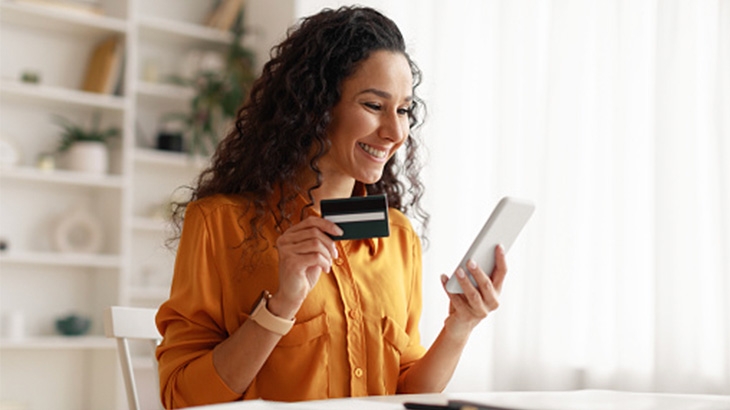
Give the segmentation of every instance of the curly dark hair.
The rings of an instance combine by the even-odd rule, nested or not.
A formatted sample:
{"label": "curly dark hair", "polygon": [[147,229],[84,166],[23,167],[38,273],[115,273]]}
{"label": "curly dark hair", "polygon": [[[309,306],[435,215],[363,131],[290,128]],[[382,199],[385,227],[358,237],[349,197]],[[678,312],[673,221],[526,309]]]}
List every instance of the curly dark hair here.
{"label": "curly dark hair", "polygon": [[[420,205],[424,189],[419,177],[421,166],[418,155],[419,145],[413,133],[423,121],[420,117],[425,107],[414,91],[421,81],[420,70],[407,54],[403,37],[395,23],[374,9],[362,7],[342,7],[336,10],[328,9],[301,20],[298,25],[290,28],[286,39],[271,50],[271,59],[265,64],[262,74],[253,85],[247,100],[238,111],[235,127],[218,145],[210,166],[200,174],[188,201],[176,203],[173,221],[177,231],[175,239],[179,237],[186,206],[193,201],[217,194],[242,195],[250,199],[255,208],[248,239],[258,237],[262,216],[271,211],[278,222],[289,221],[292,215],[291,205],[299,192],[307,192],[310,202],[308,206],[313,206],[312,191],[321,186],[322,176],[317,163],[331,148],[327,133],[333,108],[341,99],[341,85],[373,52],[382,50],[400,53],[408,60],[413,78],[413,100],[409,112],[409,134],[405,143],[405,158],[400,160],[394,155],[386,164],[381,178],[377,183],[365,186],[368,194],[386,194],[390,206],[414,217],[419,222],[423,235],[428,222],[428,215]],[[318,177],[314,186],[298,186],[299,175],[306,166]],[[269,202],[275,192],[288,193],[281,196],[275,209],[269,209]]]}

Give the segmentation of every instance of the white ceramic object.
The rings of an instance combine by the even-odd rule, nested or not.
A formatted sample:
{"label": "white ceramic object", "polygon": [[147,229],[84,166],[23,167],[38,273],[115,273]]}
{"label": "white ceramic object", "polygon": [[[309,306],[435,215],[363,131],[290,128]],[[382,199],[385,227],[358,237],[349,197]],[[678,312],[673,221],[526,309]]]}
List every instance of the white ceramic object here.
{"label": "white ceramic object", "polygon": [[21,160],[20,152],[18,148],[10,139],[0,138],[0,167],[10,167],[15,166],[19,164]]}
{"label": "white ceramic object", "polygon": [[56,228],[54,235],[55,248],[59,251],[65,253],[97,253],[101,250],[103,243],[103,228],[101,222],[96,217],[83,207],[78,207],[62,217]]}
{"label": "white ceramic object", "polygon": [[24,339],[25,335],[25,314],[21,311],[13,310],[6,312],[3,316],[3,320],[2,333],[3,337],[9,340],[16,341]]}
{"label": "white ceramic object", "polygon": [[109,166],[109,155],[107,147],[104,143],[91,141],[83,141],[81,142],[76,142],[70,147],[66,153],[66,166],[69,170],[102,175],[107,174]]}

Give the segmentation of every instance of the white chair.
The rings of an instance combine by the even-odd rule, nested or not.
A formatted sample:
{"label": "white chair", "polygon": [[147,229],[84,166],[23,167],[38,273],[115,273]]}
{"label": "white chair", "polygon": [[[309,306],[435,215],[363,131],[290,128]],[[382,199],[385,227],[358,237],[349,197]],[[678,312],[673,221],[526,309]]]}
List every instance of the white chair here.
{"label": "white chair", "polygon": [[[155,322],[156,309],[116,306],[112,306],[105,309],[104,324],[106,337],[117,338],[117,348],[124,380],[125,388],[130,410],[141,410],[138,387],[135,382],[130,344],[130,340],[137,340],[148,341],[153,354],[151,358],[155,383],[153,387],[155,392],[159,392],[159,387],[157,369],[157,362],[154,356],[154,350],[162,338],[156,327]],[[161,404],[157,393],[156,398],[157,408],[161,409]]]}

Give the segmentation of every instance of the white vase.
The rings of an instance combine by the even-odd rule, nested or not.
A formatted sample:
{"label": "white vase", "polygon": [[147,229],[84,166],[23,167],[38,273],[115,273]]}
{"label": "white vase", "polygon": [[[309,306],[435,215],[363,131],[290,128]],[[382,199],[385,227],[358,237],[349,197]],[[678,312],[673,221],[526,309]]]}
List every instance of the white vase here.
{"label": "white vase", "polygon": [[66,154],[66,167],[70,170],[95,174],[107,174],[109,166],[109,155],[107,147],[104,143],[91,141],[74,142]]}

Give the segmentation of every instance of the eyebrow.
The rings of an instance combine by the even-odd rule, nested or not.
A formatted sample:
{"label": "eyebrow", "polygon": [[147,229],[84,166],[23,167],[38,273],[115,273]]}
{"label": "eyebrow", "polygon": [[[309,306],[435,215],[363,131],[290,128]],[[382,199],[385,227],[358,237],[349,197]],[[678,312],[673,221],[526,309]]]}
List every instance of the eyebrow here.
{"label": "eyebrow", "polygon": [[[392,99],[394,97],[389,92],[374,88],[369,88],[359,92],[358,95],[370,93],[374,94],[382,98],[388,99]],[[413,98],[412,96],[409,96],[405,98],[406,102],[410,102],[414,99]]]}

